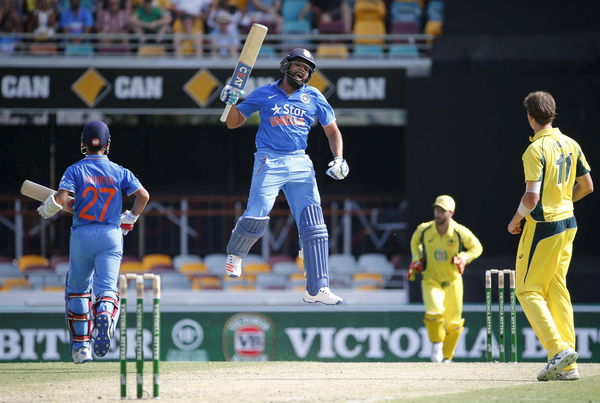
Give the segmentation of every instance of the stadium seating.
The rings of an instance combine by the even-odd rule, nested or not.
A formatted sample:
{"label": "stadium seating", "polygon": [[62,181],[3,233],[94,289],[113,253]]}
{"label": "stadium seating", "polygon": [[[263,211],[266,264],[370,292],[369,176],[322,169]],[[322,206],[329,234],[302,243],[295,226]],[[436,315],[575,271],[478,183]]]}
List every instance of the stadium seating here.
{"label": "stadium seating", "polygon": [[65,56],[94,56],[94,49],[92,44],[82,43],[75,43],[71,44],[66,44],[64,51]]}
{"label": "stadium seating", "polygon": [[174,267],[178,270],[180,270],[183,264],[188,263],[200,263],[202,262],[202,258],[198,255],[190,254],[186,254],[188,255],[176,255],[173,259],[173,263]]}
{"label": "stadium seating", "polygon": [[382,59],[385,57],[384,52],[382,46],[378,45],[356,45],[353,52],[352,57],[356,59],[369,59],[371,60]]}
{"label": "stadium seating", "polygon": [[394,268],[391,262],[387,258],[384,254],[376,253],[367,253],[359,256],[357,262],[360,269],[363,272],[373,273],[382,275],[386,278],[389,278],[394,272]]}
{"label": "stadium seating", "polygon": [[31,289],[32,287],[28,280],[24,278],[9,278],[5,279],[0,287],[0,291],[8,291],[16,289]]}
{"label": "stadium seating", "polygon": [[355,289],[368,290],[380,288],[383,286],[384,282],[383,276],[381,274],[373,273],[357,273],[352,276],[353,284]]}
{"label": "stadium seating", "polygon": [[304,36],[308,35],[311,30],[311,26],[309,22],[305,20],[298,20],[296,21],[284,21],[282,29],[282,34],[284,34],[284,39],[282,40],[282,44],[285,49],[290,49],[296,47],[308,47],[310,43]]}
{"label": "stadium seating", "polygon": [[348,59],[349,55],[348,47],[343,44],[321,44],[317,46],[316,55],[318,59]]}
{"label": "stadium seating", "polygon": [[43,256],[39,255],[35,255],[25,255],[21,256],[18,260],[18,266],[20,271],[37,270],[43,269],[47,270],[51,270],[48,259]]}
{"label": "stadium seating", "polygon": [[257,274],[254,284],[258,289],[285,289],[288,285],[288,277],[284,274],[267,273]]}
{"label": "stadium seating", "polygon": [[419,58],[419,53],[418,49],[415,45],[405,44],[407,45],[399,44],[394,44],[389,47],[388,58],[397,58],[414,59]]}
{"label": "stadium seating", "polygon": [[300,270],[295,262],[278,262],[272,265],[272,273],[277,274],[281,274],[288,275],[301,272],[301,270]]}
{"label": "stadium seating", "polygon": [[138,53],[137,51],[138,56],[145,57],[164,57],[166,54],[166,50],[165,46],[161,45],[143,45],[138,48]]}
{"label": "stadium seating", "polygon": [[384,38],[372,37],[360,37],[366,35],[377,35],[382,36],[386,34],[386,30],[384,21],[380,20],[361,20],[355,22],[353,32],[357,37],[354,38],[354,42],[357,44],[384,44]]}
{"label": "stadium seating", "polygon": [[269,273],[271,269],[271,266],[266,263],[253,262],[251,263],[247,263],[243,265],[243,274],[244,276],[248,275],[252,275],[260,273]]}
{"label": "stadium seating", "polygon": [[174,270],[172,259],[169,255],[163,254],[148,254],[143,257],[142,262],[145,271],[154,271],[159,270],[163,271],[169,268]]}
{"label": "stadium seating", "polygon": [[220,278],[215,276],[201,276],[199,277],[194,277],[192,281],[192,290],[222,289],[222,283]]}
{"label": "stadium seating", "polygon": [[189,289],[193,286],[190,280],[184,273],[174,272],[169,273],[161,273],[161,286],[163,290],[180,289]]}
{"label": "stadium seating", "polygon": [[189,276],[201,274],[208,274],[208,268],[205,263],[199,262],[189,262],[182,265],[179,270],[181,273]]}
{"label": "stadium seating", "polygon": [[141,261],[122,261],[121,264],[120,268],[120,272],[123,274],[130,273],[143,273],[147,271]]}
{"label": "stadium seating", "polygon": [[208,269],[209,273],[214,274],[222,275],[225,269],[224,267],[227,255],[222,253],[216,253],[212,254],[209,254],[204,257],[204,262]]}
{"label": "stadium seating", "polygon": [[356,260],[353,255],[345,254],[331,254],[329,257],[329,269],[331,273],[340,274],[353,274],[359,272],[360,270],[357,264]]}

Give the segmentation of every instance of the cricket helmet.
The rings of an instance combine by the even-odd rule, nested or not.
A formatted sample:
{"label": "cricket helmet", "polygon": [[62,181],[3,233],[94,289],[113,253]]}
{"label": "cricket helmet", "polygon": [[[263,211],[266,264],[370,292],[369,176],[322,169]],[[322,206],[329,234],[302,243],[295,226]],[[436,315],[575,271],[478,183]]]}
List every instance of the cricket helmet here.
{"label": "cricket helmet", "polygon": [[[288,76],[291,80],[299,86],[307,83],[310,79],[317,67],[316,63],[311,53],[307,49],[301,48],[295,48],[290,51],[280,62],[280,70],[283,74]],[[294,60],[297,60],[303,62],[309,67],[309,71],[307,77],[303,80],[299,80],[293,77],[289,73],[289,63]]]}
{"label": "cricket helmet", "polygon": [[107,155],[109,150],[110,144],[110,132],[108,126],[104,122],[100,121],[89,121],[85,126],[82,132],[81,137],[81,149],[83,154],[86,154],[86,150],[85,145],[95,148],[106,147],[106,153]]}

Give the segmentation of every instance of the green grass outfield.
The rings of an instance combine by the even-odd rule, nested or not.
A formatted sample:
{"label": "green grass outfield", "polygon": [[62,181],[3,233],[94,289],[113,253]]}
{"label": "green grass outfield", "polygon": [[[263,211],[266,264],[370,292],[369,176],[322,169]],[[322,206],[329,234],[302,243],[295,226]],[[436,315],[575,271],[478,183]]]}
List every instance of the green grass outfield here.
{"label": "green grass outfield", "polygon": [[[580,364],[579,369],[582,379],[578,381],[563,381],[537,382],[536,375],[543,368],[543,363],[454,363],[450,364],[432,363],[347,363],[291,362],[241,363],[223,362],[163,362],[161,366],[161,401],[168,402],[385,402],[405,401],[422,402],[600,402],[600,364]],[[117,362],[93,362],[83,365],[68,363],[34,363],[0,364],[0,402],[57,401],[62,402],[119,401],[119,371]],[[134,379],[135,375],[134,363],[130,362],[128,385],[130,398],[135,395]],[[147,362],[145,368],[145,391],[151,392],[151,363]]]}

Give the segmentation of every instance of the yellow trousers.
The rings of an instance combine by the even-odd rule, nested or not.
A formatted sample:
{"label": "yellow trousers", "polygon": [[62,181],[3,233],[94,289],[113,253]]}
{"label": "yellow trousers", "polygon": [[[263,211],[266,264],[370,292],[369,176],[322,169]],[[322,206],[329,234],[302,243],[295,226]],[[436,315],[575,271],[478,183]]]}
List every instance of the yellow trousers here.
{"label": "yellow trousers", "polygon": [[422,288],[423,301],[425,306],[425,315],[424,322],[428,332],[429,338],[432,343],[443,342],[443,351],[445,359],[452,359],[460,335],[463,329],[464,321],[462,318],[463,294],[463,286],[462,277],[459,277],[455,280],[441,283],[438,281],[430,279],[423,280],[421,284]]}
{"label": "yellow trousers", "polygon": [[[525,225],[519,243],[516,262],[516,294],[526,316],[540,342],[548,353],[549,358],[567,348],[575,348],[575,333],[572,306],[570,296],[566,283],[566,278],[572,254],[573,241],[577,230],[577,224],[575,218],[571,218],[555,222],[536,222],[528,220]],[[565,368],[572,369],[575,365]]]}

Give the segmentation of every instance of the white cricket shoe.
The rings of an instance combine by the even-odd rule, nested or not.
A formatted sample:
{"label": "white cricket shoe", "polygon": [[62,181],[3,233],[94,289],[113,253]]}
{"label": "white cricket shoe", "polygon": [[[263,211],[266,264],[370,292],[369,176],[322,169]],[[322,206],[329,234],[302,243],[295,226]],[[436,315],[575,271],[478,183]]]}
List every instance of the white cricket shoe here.
{"label": "white cricket shoe", "polygon": [[567,348],[553,356],[548,363],[544,369],[539,373],[537,377],[538,381],[548,381],[556,378],[563,369],[568,366],[572,364],[577,360],[578,356],[577,352],[571,348]]}
{"label": "white cricket shoe", "polygon": [[431,361],[434,362],[438,362],[436,363],[442,362],[443,358],[443,351],[442,346],[443,348],[443,343],[439,342],[435,343],[432,343],[431,357]]}
{"label": "white cricket shoe", "polygon": [[226,260],[225,266],[226,276],[236,278],[241,276],[242,269],[241,264],[243,259],[237,255],[229,254]]}
{"label": "white cricket shoe", "polygon": [[320,303],[328,305],[338,305],[343,303],[343,299],[335,294],[327,287],[323,287],[319,289],[317,294],[313,296],[309,294],[307,290],[305,290],[303,301],[307,303]]}
{"label": "white cricket shoe", "polygon": [[442,361],[442,363],[451,363],[453,362],[452,359],[450,359],[444,358]]}
{"label": "white cricket shoe", "polygon": [[559,371],[559,374],[552,380],[567,381],[573,381],[581,379],[577,369],[578,368],[573,368],[575,369]]}
{"label": "white cricket shoe", "polygon": [[86,363],[92,360],[91,350],[87,347],[82,347],[72,352],[72,358],[75,364],[81,364]]}

